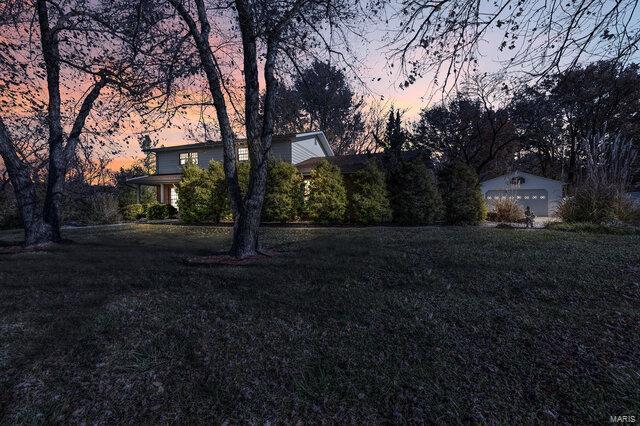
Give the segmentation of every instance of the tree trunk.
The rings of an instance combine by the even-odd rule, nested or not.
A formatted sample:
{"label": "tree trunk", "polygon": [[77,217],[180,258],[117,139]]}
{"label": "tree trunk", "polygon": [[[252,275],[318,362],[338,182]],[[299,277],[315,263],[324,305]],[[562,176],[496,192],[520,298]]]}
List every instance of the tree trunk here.
{"label": "tree trunk", "polygon": [[277,46],[275,42],[269,43],[265,65],[266,90],[264,119],[261,126],[259,122],[260,98],[256,41],[257,35],[252,9],[244,0],[236,0],[235,4],[238,11],[239,24],[242,35],[243,48],[245,91],[245,123],[251,168],[250,173],[249,186],[246,197],[242,197],[237,177],[235,146],[235,137],[233,133],[222,88],[222,80],[209,44],[210,27],[205,6],[203,0],[195,0],[199,26],[180,0],[168,0],[187,25],[197,48],[203,70],[207,79],[217,116],[223,144],[223,154],[225,174],[234,221],[234,235],[230,254],[240,258],[256,255],[260,249],[258,236],[262,207],[266,188],[267,161],[270,150],[273,131],[273,120],[272,113],[274,101],[275,79],[274,71]]}
{"label": "tree trunk", "polygon": [[262,199],[259,204],[257,200],[247,199],[241,212],[234,220],[234,230],[233,241],[230,253],[233,257],[242,258],[257,255],[260,250],[259,239],[259,228],[261,217]]}
{"label": "tree trunk", "polygon": [[61,241],[59,213],[66,171],[66,163],[63,146],[64,140],[64,133],[62,127],[60,84],[60,57],[57,32],[50,30],[49,19],[47,5],[45,0],[37,0],[36,5],[41,36],[41,46],[47,74],[48,104],[49,154],[49,164],[47,180],[47,190],[43,210],[44,220],[50,229],[52,241],[57,242]]}
{"label": "tree trunk", "polygon": [[16,198],[20,215],[25,231],[25,246],[32,246],[41,244],[51,242],[53,237],[50,227],[45,223],[39,210],[35,184],[32,179],[29,167],[17,154],[13,146],[10,135],[4,124],[0,116],[0,155],[5,163]]}

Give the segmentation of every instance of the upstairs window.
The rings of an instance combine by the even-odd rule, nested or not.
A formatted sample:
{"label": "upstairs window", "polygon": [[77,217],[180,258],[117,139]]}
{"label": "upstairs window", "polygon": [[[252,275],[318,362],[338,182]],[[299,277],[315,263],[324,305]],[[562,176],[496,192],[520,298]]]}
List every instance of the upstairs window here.
{"label": "upstairs window", "polygon": [[248,148],[244,147],[240,147],[239,149],[238,147],[238,161],[248,161],[249,159],[249,157]]}
{"label": "upstairs window", "polygon": [[192,164],[197,165],[198,163],[198,153],[196,152],[187,152],[183,153],[180,153],[180,165]]}

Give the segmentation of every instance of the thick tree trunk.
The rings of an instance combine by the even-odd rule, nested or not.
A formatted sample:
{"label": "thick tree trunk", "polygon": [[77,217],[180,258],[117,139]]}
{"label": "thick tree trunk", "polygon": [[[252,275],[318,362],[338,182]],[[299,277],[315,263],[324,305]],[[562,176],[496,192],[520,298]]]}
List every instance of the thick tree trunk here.
{"label": "thick tree trunk", "polygon": [[45,222],[50,229],[52,241],[57,242],[61,241],[60,226],[60,208],[66,171],[66,163],[63,146],[64,142],[64,134],[61,122],[60,68],[60,57],[57,33],[50,30],[48,10],[46,0],[37,0],[36,5],[41,36],[41,44],[47,75],[48,103],[49,159],[46,194],[43,212]]}
{"label": "thick tree trunk", "polygon": [[5,163],[16,198],[20,215],[22,220],[25,232],[25,245],[26,247],[47,243],[53,240],[51,229],[45,222],[38,208],[38,203],[35,184],[34,184],[29,167],[17,154],[14,147],[9,133],[0,116],[0,155]]}
{"label": "thick tree trunk", "polygon": [[[275,63],[277,48],[276,37],[269,37],[265,66],[266,94],[264,116],[261,124],[259,119],[260,97],[256,41],[258,37],[252,10],[249,4],[243,0],[235,0],[243,44],[243,59],[245,87],[245,123],[251,168],[247,195],[243,199],[237,177],[235,146],[235,137],[232,130],[222,87],[221,77],[209,44],[210,27],[205,6],[203,0],[195,0],[199,27],[181,0],[168,0],[187,25],[196,45],[204,72],[208,81],[220,128],[223,145],[224,167],[234,221],[234,236],[230,253],[239,258],[256,255],[259,251],[259,227],[266,186],[267,162],[271,146],[273,130],[273,114],[275,82]],[[287,22],[297,11],[300,6],[295,6],[282,22]],[[281,22],[273,27],[274,35],[280,31]]]}
{"label": "thick tree trunk", "polygon": [[256,255],[260,252],[259,232],[259,228],[261,217],[262,204],[258,205],[256,200],[247,199],[241,213],[234,220],[234,230],[233,241],[230,253],[233,257],[242,258]]}

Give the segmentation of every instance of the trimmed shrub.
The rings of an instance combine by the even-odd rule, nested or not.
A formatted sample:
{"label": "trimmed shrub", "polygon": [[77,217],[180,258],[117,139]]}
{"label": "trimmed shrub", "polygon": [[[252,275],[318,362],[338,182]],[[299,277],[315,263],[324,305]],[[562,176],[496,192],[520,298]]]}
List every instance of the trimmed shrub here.
{"label": "trimmed shrub", "polygon": [[311,173],[311,179],[309,187],[309,194],[306,205],[307,213],[312,221],[323,223],[333,223],[342,221],[344,219],[347,202],[346,191],[342,175],[339,169],[331,164],[326,160],[322,160]]}
{"label": "trimmed shrub", "polygon": [[122,216],[124,220],[129,221],[134,221],[139,219],[145,216],[145,207],[141,204],[130,204],[132,205],[125,206],[122,210]]}
{"label": "trimmed shrub", "polygon": [[386,184],[385,177],[375,161],[369,161],[365,167],[354,174],[352,184],[351,192],[349,197],[349,208],[350,220],[356,223],[367,224],[383,223],[391,220],[392,214]]}
{"label": "trimmed shrub", "polygon": [[175,217],[178,211],[172,206],[167,204],[153,204],[148,207],[147,212],[147,219],[152,220],[160,220],[169,219]]}
{"label": "trimmed shrub", "polygon": [[488,213],[488,219],[496,222],[511,223],[519,223],[525,220],[524,212],[521,206],[511,199],[506,198],[504,199],[499,199],[493,202],[493,211]]}
{"label": "trimmed shrub", "polygon": [[457,161],[445,165],[440,173],[440,187],[445,209],[444,219],[449,224],[462,224],[475,225],[484,220],[487,214],[487,209],[486,204],[481,192],[477,175],[470,167],[463,163]]}
{"label": "trimmed shrub", "polygon": [[268,167],[266,191],[262,213],[262,220],[269,222],[280,222],[282,223],[295,220],[300,213],[303,198],[302,185],[302,178],[296,167],[289,163],[281,161],[270,161]]}
{"label": "trimmed shrub", "polygon": [[434,178],[432,174],[423,161],[417,159],[401,164],[397,172],[389,178],[389,189],[394,221],[401,224],[433,224],[441,219],[443,210],[441,196]]}
{"label": "trimmed shrub", "polygon": [[211,169],[206,170],[192,164],[184,166],[182,178],[176,188],[178,196],[178,206],[181,220],[187,224],[199,224],[213,221],[217,221],[212,203],[213,199],[212,194],[216,183],[215,178],[210,174]]}
{"label": "trimmed shrub", "polygon": [[[211,204],[213,211],[213,221],[217,222],[223,219],[231,219],[232,215],[223,164],[219,161],[210,161],[208,171],[211,178],[215,183],[212,188],[211,195]],[[236,167],[241,193],[244,197],[247,193],[248,187],[250,168],[250,164],[246,162],[238,163]]]}

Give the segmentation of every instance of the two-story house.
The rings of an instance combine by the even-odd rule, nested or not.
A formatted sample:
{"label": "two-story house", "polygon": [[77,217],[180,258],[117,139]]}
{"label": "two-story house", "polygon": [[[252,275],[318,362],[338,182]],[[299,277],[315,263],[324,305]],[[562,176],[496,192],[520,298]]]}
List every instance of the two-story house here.
{"label": "two-story house", "polygon": [[[147,151],[155,153],[156,159],[156,174],[131,178],[126,181],[130,184],[137,186],[139,195],[140,185],[154,186],[156,189],[158,202],[172,205],[177,208],[178,195],[176,189],[176,185],[181,179],[184,165],[190,163],[196,164],[202,168],[207,168],[209,163],[214,160],[223,161],[223,149],[221,141],[205,141],[207,142],[176,146],[151,148]],[[297,165],[313,158],[324,157],[333,157],[334,154],[323,132],[322,131],[295,134],[274,135],[272,140],[271,157]],[[248,161],[249,157],[246,139],[237,139],[236,144],[236,153],[238,161]]]}

